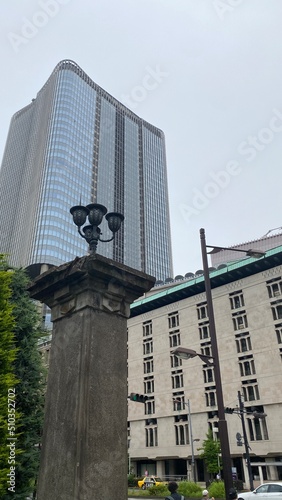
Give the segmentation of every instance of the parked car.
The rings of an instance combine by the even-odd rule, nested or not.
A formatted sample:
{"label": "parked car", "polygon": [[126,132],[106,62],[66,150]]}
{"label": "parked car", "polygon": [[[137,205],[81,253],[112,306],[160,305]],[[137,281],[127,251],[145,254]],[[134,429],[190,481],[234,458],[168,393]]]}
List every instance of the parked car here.
{"label": "parked car", "polygon": [[143,479],[138,481],[138,487],[144,489],[146,489],[152,486],[162,484],[168,484],[161,480],[161,478],[154,476],[145,476]]}
{"label": "parked car", "polygon": [[282,500],[282,481],[274,481],[270,482],[264,483],[257,487],[254,491],[250,492],[238,493],[238,500]]}

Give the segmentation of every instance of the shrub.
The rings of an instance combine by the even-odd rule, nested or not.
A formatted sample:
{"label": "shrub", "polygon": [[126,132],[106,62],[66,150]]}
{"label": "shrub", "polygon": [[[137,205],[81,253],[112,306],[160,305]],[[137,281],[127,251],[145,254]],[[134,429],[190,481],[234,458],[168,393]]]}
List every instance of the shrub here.
{"label": "shrub", "polygon": [[160,485],[155,485],[148,488],[148,492],[153,496],[166,496],[170,494],[169,490],[167,489],[167,485],[163,484],[158,484]]}
{"label": "shrub", "polygon": [[213,496],[214,498],[221,499],[225,498],[225,491],[224,482],[222,481],[216,481],[212,482],[209,488],[209,496],[211,497]]}
{"label": "shrub", "polygon": [[178,483],[178,488],[177,492],[182,495],[189,498],[201,498],[202,496],[202,489],[199,485],[194,482],[188,481],[182,481]]}
{"label": "shrub", "polygon": [[133,474],[128,474],[128,487],[135,487],[139,484],[137,482],[138,478]]}

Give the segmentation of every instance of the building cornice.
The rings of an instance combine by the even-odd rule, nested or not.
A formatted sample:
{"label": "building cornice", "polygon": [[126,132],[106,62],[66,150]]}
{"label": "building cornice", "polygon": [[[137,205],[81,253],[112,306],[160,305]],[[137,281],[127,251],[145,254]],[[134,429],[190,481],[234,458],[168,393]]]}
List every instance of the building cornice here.
{"label": "building cornice", "polygon": [[[210,272],[211,287],[214,289],[232,282],[246,278],[273,268],[282,264],[282,246],[266,251],[264,258],[259,259],[251,258],[242,259],[231,264],[227,264],[226,267]],[[133,303],[130,308],[131,312],[131,317],[134,317],[178,301],[205,292],[204,276],[202,275],[192,279],[186,280],[177,285],[173,284],[163,290],[159,291],[155,287],[155,293],[150,292],[150,296],[144,296]]]}

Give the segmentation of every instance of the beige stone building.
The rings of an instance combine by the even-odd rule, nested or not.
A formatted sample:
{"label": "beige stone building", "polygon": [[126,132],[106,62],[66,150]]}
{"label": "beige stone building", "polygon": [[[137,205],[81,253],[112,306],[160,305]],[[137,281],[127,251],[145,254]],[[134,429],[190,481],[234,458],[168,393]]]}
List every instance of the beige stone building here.
{"label": "beige stone building", "polygon": [[[189,348],[201,353],[211,355],[211,345],[203,275],[192,278],[158,286],[131,306],[132,315],[128,322],[128,393],[138,393],[148,396],[145,404],[128,401],[128,436],[130,467],[138,475],[149,473],[161,476],[192,477],[193,458],[195,462],[195,478],[201,482],[207,479],[199,450],[209,428],[213,430],[215,438],[218,431],[217,403],[213,367],[206,364],[198,357],[188,360],[182,360],[173,355],[172,351],[179,346]],[[242,396],[245,411],[244,415],[253,475],[255,482],[264,479],[282,479],[282,246],[267,251],[265,257],[258,260],[247,258],[210,273],[225,408],[235,409],[234,413],[226,415],[233,469],[234,474],[248,486],[248,475],[244,456],[245,448],[242,438],[242,421],[238,413],[238,393]]]}

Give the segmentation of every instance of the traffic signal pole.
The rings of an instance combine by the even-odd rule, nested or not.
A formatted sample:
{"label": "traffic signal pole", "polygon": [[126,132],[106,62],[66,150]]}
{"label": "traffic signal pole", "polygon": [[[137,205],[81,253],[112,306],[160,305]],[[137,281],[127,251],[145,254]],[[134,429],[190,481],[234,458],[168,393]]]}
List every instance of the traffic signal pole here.
{"label": "traffic signal pole", "polygon": [[254,486],[253,479],[251,464],[250,460],[249,445],[246,430],[244,414],[245,410],[240,391],[238,391],[238,396],[239,406],[240,416],[242,424],[243,437],[245,449],[246,463],[249,477],[250,489],[252,491],[254,490]]}

